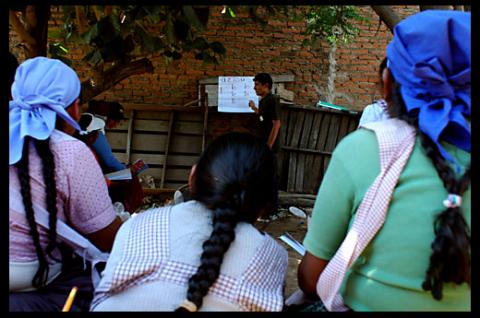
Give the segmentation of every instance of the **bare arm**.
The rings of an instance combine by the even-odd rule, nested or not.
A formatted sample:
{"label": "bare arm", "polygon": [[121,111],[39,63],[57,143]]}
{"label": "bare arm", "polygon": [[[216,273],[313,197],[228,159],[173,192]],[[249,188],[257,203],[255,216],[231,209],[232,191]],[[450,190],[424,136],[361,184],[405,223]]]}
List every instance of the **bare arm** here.
{"label": "bare arm", "polygon": [[281,124],[280,120],[272,120],[272,127],[267,143],[270,148],[272,148],[277,137],[281,126]]}
{"label": "bare arm", "polygon": [[306,296],[310,298],[318,298],[316,290],[316,286],[318,279],[328,263],[328,261],[323,259],[318,258],[307,251],[304,256],[298,268],[297,277],[299,286]]}
{"label": "bare arm", "polygon": [[117,216],[111,224],[104,228],[96,232],[91,233],[85,235],[89,240],[103,252],[107,252],[111,251],[116,234],[118,230],[122,224],[122,222],[118,216]]}

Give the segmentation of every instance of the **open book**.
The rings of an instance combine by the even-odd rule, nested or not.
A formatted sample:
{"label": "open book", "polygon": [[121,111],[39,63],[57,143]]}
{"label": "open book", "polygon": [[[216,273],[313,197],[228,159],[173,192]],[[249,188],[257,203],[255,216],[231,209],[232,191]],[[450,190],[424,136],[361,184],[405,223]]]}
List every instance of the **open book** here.
{"label": "open book", "polygon": [[279,239],[281,240],[291,247],[297,252],[301,255],[304,256],[305,252],[305,249],[301,243],[300,243],[296,240],[287,232],[286,233],[280,236]]}
{"label": "open book", "polygon": [[136,161],[128,168],[113,172],[105,175],[109,180],[113,181],[124,180],[128,180],[132,179],[132,174],[137,175],[147,169],[148,169],[148,165],[141,159],[139,159]]}

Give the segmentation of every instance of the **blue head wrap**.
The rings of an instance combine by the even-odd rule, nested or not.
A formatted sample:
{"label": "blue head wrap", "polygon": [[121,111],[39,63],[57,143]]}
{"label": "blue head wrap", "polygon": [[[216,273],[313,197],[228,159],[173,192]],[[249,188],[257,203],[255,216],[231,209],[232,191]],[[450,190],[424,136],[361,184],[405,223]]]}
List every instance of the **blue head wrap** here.
{"label": "blue head wrap", "polygon": [[471,126],[464,116],[471,116],[471,14],[457,11],[448,11],[430,10],[413,15],[400,22],[394,29],[394,36],[387,48],[388,67],[396,80],[401,86],[401,94],[409,113],[417,113],[419,129],[435,142],[444,158],[458,166],[452,156],[446,152],[440,143],[440,138],[466,151],[471,152]]}
{"label": "blue head wrap", "polygon": [[57,114],[77,130],[81,130],[77,122],[66,112],[65,108],[72,104],[79,97],[81,84],[76,72],[60,61],[43,57],[37,57],[28,60],[21,64],[17,69],[12,87],[12,100],[9,104],[9,165],[15,164],[21,159],[25,135],[40,140],[45,140],[50,136],[55,127]]}

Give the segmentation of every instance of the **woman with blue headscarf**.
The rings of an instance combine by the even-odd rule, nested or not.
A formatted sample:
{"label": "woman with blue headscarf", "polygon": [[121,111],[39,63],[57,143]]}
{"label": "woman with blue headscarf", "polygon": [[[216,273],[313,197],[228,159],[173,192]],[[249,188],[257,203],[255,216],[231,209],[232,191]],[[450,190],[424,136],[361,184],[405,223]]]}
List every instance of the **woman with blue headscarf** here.
{"label": "woman with blue headscarf", "polygon": [[12,99],[9,104],[9,220],[9,269],[10,311],[60,311],[71,288],[76,285],[79,291],[74,307],[87,310],[93,289],[89,273],[84,271],[81,259],[73,257],[73,251],[93,263],[104,258],[111,249],[116,232],[121,224],[114,211],[101,170],[91,152],[84,143],[69,135],[80,128],[75,120],[79,118],[79,107],[80,81],[75,72],[59,60],[38,57],[27,60],[17,68],[12,89]]}
{"label": "woman with blue headscarf", "polygon": [[298,269],[299,284],[305,295],[322,299],[306,310],[353,311],[471,311],[470,198],[471,131],[470,126],[471,90],[470,13],[454,11],[425,11],[406,18],[395,27],[393,39],[387,48],[387,77],[384,81],[385,92],[388,98],[390,120],[368,124],[344,138],[335,150],[319,190],[312,217],[304,242],[307,251]]}

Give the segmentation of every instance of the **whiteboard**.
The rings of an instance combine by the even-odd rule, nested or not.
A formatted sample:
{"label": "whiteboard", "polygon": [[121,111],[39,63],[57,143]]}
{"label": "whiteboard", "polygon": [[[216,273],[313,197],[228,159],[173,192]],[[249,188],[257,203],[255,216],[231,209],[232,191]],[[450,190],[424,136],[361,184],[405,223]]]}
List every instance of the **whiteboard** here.
{"label": "whiteboard", "polygon": [[254,85],[253,76],[250,77],[246,76],[219,76],[218,83],[218,112],[245,113],[251,113],[255,112],[249,107],[249,100],[253,100],[257,108],[259,99],[254,90]]}

